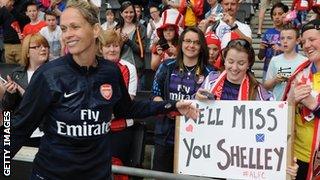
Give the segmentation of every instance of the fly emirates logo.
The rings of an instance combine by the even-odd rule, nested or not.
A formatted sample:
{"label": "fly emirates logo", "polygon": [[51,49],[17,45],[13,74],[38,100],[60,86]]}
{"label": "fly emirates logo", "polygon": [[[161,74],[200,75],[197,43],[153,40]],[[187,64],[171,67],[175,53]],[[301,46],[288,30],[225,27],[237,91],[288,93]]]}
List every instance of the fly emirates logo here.
{"label": "fly emirates logo", "polygon": [[84,109],[80,110],[80,116],[82,124],[74,125],[70,125],[60,121],[56,121],[57,123],[57,133],[63,135],[78,137],[94,136],[99,135],[106,134],[109,132],[110,128],[111,122],[104,122],[92,124],[88,124],[87,121],[91,121],[98,122],[99,116],[100,111],[93,111],[89,109]]}

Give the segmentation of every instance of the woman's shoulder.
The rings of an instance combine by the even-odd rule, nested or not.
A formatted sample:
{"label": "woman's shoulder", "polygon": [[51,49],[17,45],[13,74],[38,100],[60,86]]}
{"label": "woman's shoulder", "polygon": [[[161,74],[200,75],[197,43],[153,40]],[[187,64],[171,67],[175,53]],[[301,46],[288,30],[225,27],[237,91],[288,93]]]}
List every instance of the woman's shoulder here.
{"label": "woman's shoulder", "polygon": [[176,63],[176,59],[172,58],[168,59],[167,59],[160,64],[158,69],[157,72],[157,73],[161,72],[163,73],[165,71],[171,71],[177,66]]}
{"label": "woman's shoulder", "polygon": [[204,69],[204,73],[206,76],[210,74],[210,73],[214,73],[215,74],[219,73],[214,67],[210,65],[206,65]]}
{"label": "woman's shoulder", "polygon": [[175,66],[177,61],[176,60],[175,58],[168,58],[170,59],[165,59],[167,60],[163,61],[162,65],[166,66],[167,67],[171,67]]}

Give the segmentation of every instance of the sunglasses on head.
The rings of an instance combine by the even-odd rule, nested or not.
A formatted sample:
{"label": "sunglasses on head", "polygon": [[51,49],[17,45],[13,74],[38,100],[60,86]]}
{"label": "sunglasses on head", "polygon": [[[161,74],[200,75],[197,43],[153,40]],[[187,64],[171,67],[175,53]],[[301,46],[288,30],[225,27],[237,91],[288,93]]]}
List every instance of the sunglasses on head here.
{"label": "sunglasses on head", "polygon": [[313,29],[320,30],[320,23],[318,24],[310,23],[308,23],[304,25],[301,30],[301,34],[308,30]]}
{"label": "sunglasses on head", "polygon": [[235,39],[237,40],[232,40],[228,43],[227,47],[231,47],[237,45],[243,46],[243,47],[247,49],[252,48],[250,43],[247,41],[243,39]]}

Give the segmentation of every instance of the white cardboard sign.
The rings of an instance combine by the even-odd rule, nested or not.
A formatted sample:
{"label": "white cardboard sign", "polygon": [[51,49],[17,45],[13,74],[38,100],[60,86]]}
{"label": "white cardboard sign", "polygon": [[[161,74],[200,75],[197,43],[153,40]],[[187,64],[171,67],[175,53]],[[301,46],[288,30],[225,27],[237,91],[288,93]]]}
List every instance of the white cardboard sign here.
{"label": "white cardboard sign", "polygon": [[175,161],[175,173],[221,178],[244,179],[286,179],[286,170],[288,119],[288,106],[287,102],[279,101],[210,101],[204,102],[194,101],[201,111],[200,116],[196,121],[182,117],[178,118],[176,126]]}

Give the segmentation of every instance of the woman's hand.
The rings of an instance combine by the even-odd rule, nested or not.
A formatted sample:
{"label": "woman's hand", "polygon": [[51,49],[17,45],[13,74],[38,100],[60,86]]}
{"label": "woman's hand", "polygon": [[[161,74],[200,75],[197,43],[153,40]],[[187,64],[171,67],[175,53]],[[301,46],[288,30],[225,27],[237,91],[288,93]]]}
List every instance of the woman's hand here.
{"label": "woman's hand", "polygon": [[22,97],[25,91],[20,85],[13,81],[9,75],[7,77],[7,83],[4,83],[4,86],[6,90],[7,91],[11,94],[13,94],[17,92],[19,92],[21,95]]}
{"label": "woman's hand", "polygon": [[156,51],[158,55],[162,55],[164,52],[161,47],[160,45],[156,45]]}
{"label": "woman's hand", "polygon": [[203,101],[206,100],[209,100],[209,97],[206,95],[204,94],[212,94],[210,92],[204,89],[201,88],[200,87],[196,93],[195,99],[202,101],[201,100]]}
{"label": "woman's hand", "polygon": [[277,74],[275,78],[276,85],[277,84],[284,82],[288,80],[289,79],[282,76],[279,74]]}
{"label": "woman's hand", "polygon": [[182,115],[186,116],[187,117],[195,120],[196,119],[199,117],[199,111],[200,113],[199,109],[197,109],[194,105],[193,106],[191,101],[187,101],[181,100],[176,103],[176,107],[181,114]]}
{"label": "woman's hand", "polygon": [[272,45],[272,49],[276,52],[279,53],[283,51],[283,48],[277,44],[273,44],[275,45]]}
{"label": "woman's hand", "polygon": [[[307,107],[308,109],[313,110],[318,106],[318,103],[315,97],[312,96],[312,88],[310,84],[301,84],[296,81],[293,81],[291,85],[291,89],[288,95],[288,100],[293,101],[296,105],[296,103],[300,103]],[[290,100],[291,99],[293,100]]]}
{"label": "woman's hand", "polygon": [[311,86],[306,84],[302,84],[298,85],[299,84],[295,83],[294,90],[293,90],[295,102],[297,103],[301,102],[302,99],[306,98],[310,95],[312,90]]}
{"label": "woman's hand", "polygon": [[177,56],[178,52],[178,50],[174,45],[170,45],[169,50],[168,48],[167,53],[171,56]]}
{"label": "woman's hand", "polygon": [[233,26],[236,20],[235,18],[231,16],[227,13],[223,13],[223,18],[222,19],[225,23],[231,27],[232,26]]}
{"label": "woman's hand", "polygon": [[18,84],[13,81],[9,75],[7,77],[7,83],[4,83],[4,86],[7,92],[10,92],[8,93],[13,94],[17,92]]}
{"label": "woman's hand", "polygon": [[123,42],[127,42],[128,40],[129,39],[127,34],[123,33],[121,33],[121,37],[123,41]]}
{"label": "woman's hand", "polygon": [[297,159],[295,156],[294,161],[294,165],[291,166],[289,165],[286,170],[287,174],[291,175],[292,180],[293,179],[296,179],[297,172],[299,167],[297,163]]}

